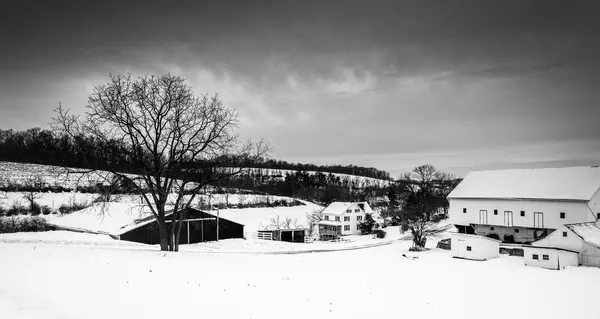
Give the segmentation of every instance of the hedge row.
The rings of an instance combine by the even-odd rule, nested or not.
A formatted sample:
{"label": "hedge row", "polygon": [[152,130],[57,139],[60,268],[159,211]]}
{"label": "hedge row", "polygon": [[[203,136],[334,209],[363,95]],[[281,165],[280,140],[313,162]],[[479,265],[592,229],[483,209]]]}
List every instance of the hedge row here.
{"label": "hedge row", "polygon": [[41,217],[37,216],[12,216],[8,217],[0,217],[0,233],[32,232],[39,232],[48,230],[48,226],[45,219]]}

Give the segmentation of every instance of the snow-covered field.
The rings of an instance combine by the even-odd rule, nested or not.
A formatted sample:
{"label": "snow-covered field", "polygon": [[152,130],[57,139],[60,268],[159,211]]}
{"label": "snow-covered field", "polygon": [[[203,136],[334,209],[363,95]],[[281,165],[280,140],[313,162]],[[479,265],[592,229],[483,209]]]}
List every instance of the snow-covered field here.
{"label": "snow-covered field", "polygon": [[[450,258],[449,251],[435,250],[424,253],[408,253],[408,241],[397,241],[389,245],[365,249],[328,253],[280,255],[245,254],[223,254],[192,252],[169,253],[112,247],[95,248],[72,246],[0,243],[0,317],[4,319],[50,318],[171,318],[175,317],[206,318],[497,318],[598,318],[597,291],[600,280],[600,269],[580,267],[557,271],[523,266],[523,258],[504,256],[484,263]],[[403,258],[402,253],[420,257],[416,260]]]}

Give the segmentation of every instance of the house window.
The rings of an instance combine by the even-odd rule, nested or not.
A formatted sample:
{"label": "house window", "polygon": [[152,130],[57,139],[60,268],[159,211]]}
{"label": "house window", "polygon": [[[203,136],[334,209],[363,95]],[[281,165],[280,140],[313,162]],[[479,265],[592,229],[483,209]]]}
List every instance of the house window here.
{"label": "house window", "polygon": [[466,246],[466,250],[469,251],[471,251],[471,246]]}
{"label": "house window", "polygon": [[351,213],[352,211],[352,209],[347,209],[346,211],[347,213]]}
{"label": "house window", "polygon": [[514,232],[517,233],[519,233],[519,229],[517,228],[515,228]]}
{"label": "house window", "polygon": [[563,219],[565,219],[566,213],[562,212],[560,214],[560,218]]}
{"label": "house window", "polygon": [[327,215],[325,215],[324,218],[324,220],[328,221],[329,220],[329,216]]}
{"label": "house window", "polygon": [[549,260],[549,255],[543,255],[543,260]]}
{"label": "house window", "polygon": [[537,254],[533,254],[532,257],[532,259],[537,260],[539,260],[539,256]]}
{"label": "house window", "polygon": [[567,232],[564,232],[562,233],[563,237],[567,237]]}
{"label": "house window", "polygon": [[521,217],[524,217],[525,215],[525,211],[521,211],[520,214]]}
{"label": "house window", "polygon": [[360,212],[360,209],[355,209],[355,212]]}
{"label": "house window", "polygon": [[597,213],[597,219],[600,219],[600,213]]}
{"label": "house window", "polygon": [[339,222],[340,221],[340,217],[338,216],[336,216],[335,219],[336,222]]}
{"label": "house window", "polygon": [[363,217],[361,216],[357,216],[357,221],[362,221]]}
{"label": "house window", "polygon": [[490,230],[493,231],[494,231],[495,228],[494,227],[490,227]]}
{"label": "house window", "polygon": [[350,229],[350,225],[345,225],[344,228],[345,231],[349,231]]}
{"label": "house window", "polygon": [[467,213],[467,209],[465,208],[463,208],[463,213]]}
{"label": "house window", "polygon": [[498,210],[496,209],[494,209],[494,215],[498,215]]}
{"label": "house window", "polygon": [[344,219],[344,221],[350,221],[350,216],[345,216]]}

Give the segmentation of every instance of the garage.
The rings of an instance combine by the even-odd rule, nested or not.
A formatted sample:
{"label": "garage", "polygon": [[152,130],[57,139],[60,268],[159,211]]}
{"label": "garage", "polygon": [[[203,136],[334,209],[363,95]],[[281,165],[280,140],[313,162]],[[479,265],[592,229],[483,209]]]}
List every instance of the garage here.
{"label": "garage", "polygon": [[565,249],[549,247],[523,246],[524,250],[524,258],[526,266],[532,266],[556,270],[564,269],[568,266],[578,266],[579,254],[575,251]]}
{"label": "garage", "polygon": [[458,233],[453,233],[451,237],[451,250],[453,258],[460,258],[472,260],[479,260],[479,261],[491,259],[499,257],[499,253],[500,241],[489,237]]}

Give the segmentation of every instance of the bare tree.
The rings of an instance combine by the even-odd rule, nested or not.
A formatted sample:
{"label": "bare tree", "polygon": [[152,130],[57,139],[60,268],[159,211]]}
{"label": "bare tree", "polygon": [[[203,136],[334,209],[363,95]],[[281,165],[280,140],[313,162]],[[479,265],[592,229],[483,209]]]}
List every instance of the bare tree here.
{"label": "bare tree", "polygon": [[[134,79],[130,76],[110,76],[108,83],[95,87],[88,100],[87,111],[83,118],[72,115],[59,104],[53,127],[72,137],[85,136],[109,145],[117,145],[122,158],[117,165],[105,165],[99,169],[106,170],[134,186],[157,222],[160,234],[161,250],[177,251],[180,233],[187,209],[205,186],[241,173],[246,165],[266,155],[270,149],[265,142],[240,144],[235,131],[239,124],[236,112],[224,106],[218,96],[195,95],[183,78],[167,74],[163,76],[145,76]],[[119,171],[124,165],[138,175],[125,174]]]}
{"label": "bare tree", "polygon": [[40,196],[40,191],[46,184],[43,178],[39,175],[32,175],[27,178],[23,186],[26,190],[23,195],[23,198],[28,202],[30,211],[33,213],[39,213],[40,206],[35,202]]}
{"label": "bare tree", "polygon": [[423,218],[415,218],[410,221],[409,225],[409,229],[411,233],[412,237],[413,245],[413,250],[419,251],[424,250],[426,245],[427,239],[436,237],[446,231],[452,226],[448,225],[440,227],[436,224],[428,221]]}
{"label": "bare tree", "polygon": [[322,214],[323,209],[321,210],[315,210],[311,213],[307,213],[308,234],[308,236],[313,236],[315,232],[315,230],[318,226],[319,222],[323,221],[323,212]]}

